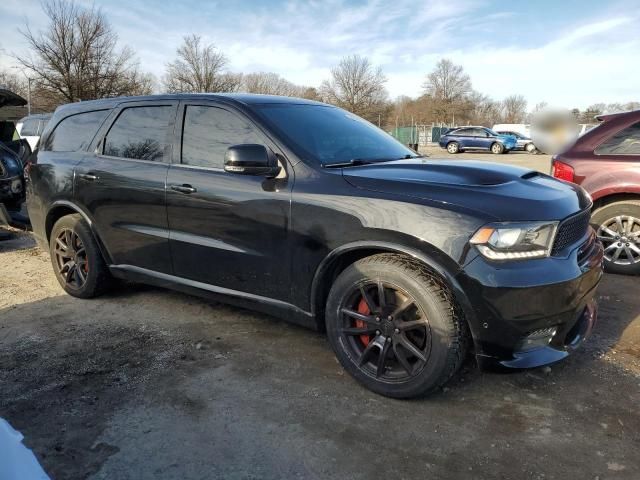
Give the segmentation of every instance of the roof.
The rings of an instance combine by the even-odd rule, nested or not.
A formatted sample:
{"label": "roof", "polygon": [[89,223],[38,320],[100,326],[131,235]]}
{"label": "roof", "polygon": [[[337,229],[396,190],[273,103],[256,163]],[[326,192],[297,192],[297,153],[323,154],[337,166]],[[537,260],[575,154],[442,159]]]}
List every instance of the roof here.
{"label": "roof", "polygon": [[222,101],[228,103],[232,103],[248,105],[273,104],[294,104],[327,105],[322,103],[310,100],[300,98],[270,95],[239,93],[182,93],[178,94],[166,94],[143,96],[117,97],[73,103],[63,105],[59,108],[63,109],[76,108],[79,110],[84,110],[94,108],[109,107],[115,104],[126,102],[142,101],[184,100],[205,99]]}
{"label": "roof", "polygon": [[640,110],[630,110],[632,111],[617,112],[617,113],[598,115],[594,118],[599,121],[608,121],[614,118],[630,115],[635,115],[640,114]]}

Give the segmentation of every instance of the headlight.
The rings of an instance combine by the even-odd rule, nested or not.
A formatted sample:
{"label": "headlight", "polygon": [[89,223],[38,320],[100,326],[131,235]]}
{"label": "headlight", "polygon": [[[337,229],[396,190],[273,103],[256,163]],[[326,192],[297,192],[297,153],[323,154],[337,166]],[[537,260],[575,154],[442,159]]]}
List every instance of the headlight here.
{"label": "headlight", "polygon": [[555,238],[558,222],[530,222],[526,223],[511,223],[493,224],[482,227],[471,238],[470,243],[475,245],[483,256],[492,260],[506,260],[540,258],[549,256]]}

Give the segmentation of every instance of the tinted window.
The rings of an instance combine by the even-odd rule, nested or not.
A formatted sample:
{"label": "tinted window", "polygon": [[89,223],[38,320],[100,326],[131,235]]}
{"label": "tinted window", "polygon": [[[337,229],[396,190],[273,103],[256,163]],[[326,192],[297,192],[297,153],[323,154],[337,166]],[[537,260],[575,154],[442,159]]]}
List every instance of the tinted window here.
{"label": "tinted window", "polygon": [[218,168],[223,168],[225,154],[228,147],[241,144],[260,144],[264,143],[254,128],[238,116],[220,108],[205,106],[187,106],[185,113],[182,143],[182,164]]}
{"label": "tinted window", "polygon": [[45,150],[64,152],[80,151],[86,149],[93,138],[99,127],[108,114],[110,110],[101,110],[82,113],[70,116],[62,120],[48,137],[45,146]]}
{"label": "tinted window", "polygon": [[357,116],[338,108],[319,105],[271,104],[255,107],[270,125],[289,145],[297,154],[323,164],[331,164],[348,162],[352,159],[366,159],[370,161],[416,157],[416,153],[395,140],[392,136]]}
{"label": "tinted window", "polygon": [[603,155],[640,155],[640,122],[635,124],[622,130],[603,143],[596,149],[595,153]]}
{"label": "tinted window", "polygon": [[38,119],[26,119],[23,124],[20,134],[22,136],[38,136],[38,127],[39,123]]}
{"label": "tinted window", "polygon": [[473,130],[471,129],[461,129],[453,133],[454,135],[467,136],[473,136]]}
{"label": "tinted window", "polygon": [[163,161],[165,148],[167,144],[167,130],[174,111],[173,106],[146,106],[144,107],[132,107],[124,109],[120,114],[106,136],[103,150],[105,155],[142,160],[155,161]]}

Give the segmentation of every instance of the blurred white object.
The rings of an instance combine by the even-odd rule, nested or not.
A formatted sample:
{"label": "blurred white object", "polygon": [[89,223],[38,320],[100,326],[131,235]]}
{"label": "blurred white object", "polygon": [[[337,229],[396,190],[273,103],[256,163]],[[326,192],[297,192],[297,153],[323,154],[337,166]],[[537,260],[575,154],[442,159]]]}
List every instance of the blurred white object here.
{"label": "blurred white object", "polygon": [[534,114],[532,119],[531,128],[531,138],[539,151],[549,154],[557,154],[563,151],[573,144],[583,130],[586,131],[586,126],[580,127],[573,115],[569,110],[554,108],[547,108]]}
{"label": "blurred white object", "polygon": [[532,125],[528,124],[520,123],[522,124],[495,124],[491,129],[496,132],[505,131],[517,132],[527,137],[531,138],[530,130]]}
{"label": "blurred white object", "polygon": [[50,480],[49,476],[45,473],[32,452],[22,444],[23,436],[21,433],[12,428],[6,420],[0,418],[0,480]]}

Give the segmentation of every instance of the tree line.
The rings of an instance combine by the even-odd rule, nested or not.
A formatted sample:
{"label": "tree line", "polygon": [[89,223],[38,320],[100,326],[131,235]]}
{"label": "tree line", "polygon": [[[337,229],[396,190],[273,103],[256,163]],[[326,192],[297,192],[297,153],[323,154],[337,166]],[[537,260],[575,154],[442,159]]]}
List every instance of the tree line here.
{"label": "tree line", "polygon": [[[521,123],[528,120],[527,101],[523,95],[515,94],[500,100],[495,100],[473,89],[471,80],[462,67],[442,58],[425,78],[421,95],[416,98],[403,96],[391,101],[386,87],[387,79],[381,68],[374,66],[367,57],[356,55],[347,56],[331,69],[330,76],[317,86],[297,85],[272,72],[237,73],[230,70],[228,57],[213,44],[207,44],[196,34],[185,36],[172,61],[166,64],[165,73],[160,79],[140,70],[134,51],[127,47],[119,47],[117,34],[103,12],[94,6],[82,7],[70,0],[50,0],[42,5],[49,22],[45,30],[34,32],[27,25],[20,31],[29,46],[29,54],[15,57],[26,76],[0,70],[0,85],[26,96],[30,81],[32,110],[51,111],[60,104],[116,96],[150,94],[156,92],[179,93],[214,92],[244,92],[302,97],[337,105],[385,128],[418,124],[475,124],[491,126],[496,123]],[[624,104],[595,104],[583,111],[574,108],[573,113],[581,122],[590,123],[599,114],[640,108],[639,102]],[[546,106],[542,103],[535,106],[534,112]]]}

